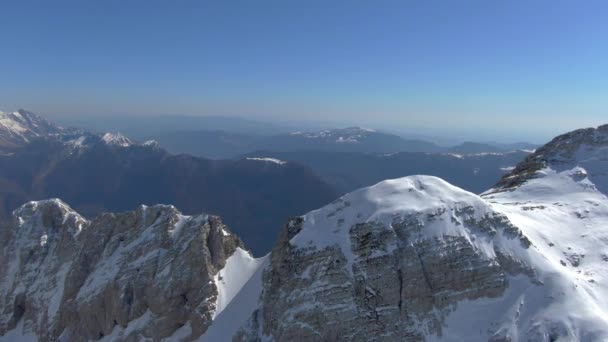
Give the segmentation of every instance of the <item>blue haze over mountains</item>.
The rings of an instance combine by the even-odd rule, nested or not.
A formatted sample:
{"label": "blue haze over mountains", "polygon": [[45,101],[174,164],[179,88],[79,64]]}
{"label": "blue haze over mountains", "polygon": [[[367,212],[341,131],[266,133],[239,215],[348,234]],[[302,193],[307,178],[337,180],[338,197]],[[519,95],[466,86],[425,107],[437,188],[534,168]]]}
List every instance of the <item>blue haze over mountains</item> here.
{"label": "blue haze over mountains", "polygon": [[[291,216],[301,214],[330,202],[340,195],[385,179],[417,174],[426,174],[439,176],[467,190],[478,193],[489,188],[504,174],[530,153],[515,148],[532,148],[529,144],[509,145],[469,143],[446,147],[420,139],[405,139],[396,135],[358,127],[306,131],[254,121],[220,117],[202,118],[149,118],[145,121],[91,121],[78,123],[101,133],[81,128],[62,128],[35,114],[20,110],[13,117],[23,119],[31,134],[11,140],[10,133],[0,143],[0,182],[5,185],[0,190],[0,219],[8,219],[11,211],[27,201],[56,197],[63,199],[87,217],[94,217],[108,211],[115,212],[131,210],[141,204],[173,204],[187,214],[202,212],[220,215],[235,231],[257,256],[269,251],[284,223]],[[104,133],[119,130],[127,135]],[[2,113],[10,120],[13,114]]]}

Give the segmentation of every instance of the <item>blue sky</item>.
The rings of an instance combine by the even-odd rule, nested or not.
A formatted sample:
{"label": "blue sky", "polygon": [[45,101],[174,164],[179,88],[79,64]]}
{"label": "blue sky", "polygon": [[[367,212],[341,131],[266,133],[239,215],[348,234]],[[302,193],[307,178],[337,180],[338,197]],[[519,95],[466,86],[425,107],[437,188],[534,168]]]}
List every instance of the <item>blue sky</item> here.
{"label": "blue sky", "polygon": [[2,29],[0,33],[0,109],[24,108],[53,115],[139,115],[164,114],[225,115],[262,119],[330,121],[442,134],[481,132],[498,140],[524,139],[542,141],[555,133],[608,122],[608,26],[606,1],[281,1],[135,1],[129,0],[31,1],[1,1]]}

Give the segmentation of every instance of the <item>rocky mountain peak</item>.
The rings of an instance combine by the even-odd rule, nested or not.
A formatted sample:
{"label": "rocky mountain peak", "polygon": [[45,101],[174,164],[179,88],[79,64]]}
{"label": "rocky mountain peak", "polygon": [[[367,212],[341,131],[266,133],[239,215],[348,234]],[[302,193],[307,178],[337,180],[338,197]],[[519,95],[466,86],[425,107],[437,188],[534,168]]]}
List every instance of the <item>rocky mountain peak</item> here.
{"label": "rocky mountain peak", "polygon": [[270,265],[265,274],[261,306],[237,338],[246,342],[264,335],[277,340],[377,340],[421,340],[432,335],[441,337],[444,321],[458,301],[500,297],[507,291],[510,276],[521,276],[534,283],[536,273],[522,256],[532,244],[507,218],[477,196],[455,187],[436,177],[413,176],[382,182],[346,195],[325,207],[289,221],[270,257]]}
{"label": "rocky mountain peak", "polygon": [[50,241],[64,238],[64,234],[68,238],[75,238],[89,222],[81,216],[60,199],[48,199],[50,200],[34,201],[28,202],[13,212],[14,225],[13,223],[15,237],[13,238],[38,241],[42,247]]}
{"label": "rocky mountain peak", "polygon": [[5,231],[0,258],[0,338],[31,336],[41,341],[94,340],[98,339],[135,341],[147,337],[170,337],[175,340],[197,338],[208,328],[218,307],[218,296],[223,293],[214,276],[225,268],[227,260],[238,251],[240,260],[253,259],[243,248],[242,242],[226,228],[218,217],[206,215],[190,216],[182,215],[175,207],[166,205],[142,206],[133,211],[119,214],[106,213],[89,222],[60,200],[54,199],[27,203],[15,211],[13,221]]}
{"label": "rocky mountain peak", "polygon": [[560,135],[538,149],[519,164],[509,173],[504,176],[496,186],[496,190],[512,189],[530,179],[541,176],[546,173],[548,169],[559,172],[576,167],[582,168],[599,190],[608,194],[608,158],[608,124],[593,128],[581,129]]}

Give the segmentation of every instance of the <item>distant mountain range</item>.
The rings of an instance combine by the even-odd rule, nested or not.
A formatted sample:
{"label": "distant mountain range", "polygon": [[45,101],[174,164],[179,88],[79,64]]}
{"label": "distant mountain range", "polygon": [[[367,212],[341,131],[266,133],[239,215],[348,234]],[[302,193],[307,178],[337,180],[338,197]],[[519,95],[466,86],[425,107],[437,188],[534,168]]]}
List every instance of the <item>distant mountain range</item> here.
{"label": "distant mountain range", "polygon": [[448,148],[447,152],[459,154],[467,154],[490,153],[501,153],[521,150],[528,151],[532,151],[536,149],[537,145],[524,142],[508,144],[493,143],[463,142],[465,143]]}
{"label": "distant mountain range", "polygon": [[[269,255],[255,259],[237,236],[235,226],[227,227],[219,217],[202,213],[187,216],[172,205],[136,206],[134,210],[88,219],[58,198],[25,203],[13,212],[10,220],[0,231],[0,341],[280,341],[604,341],[608,339],[608,132],[608,125],[564,133],[525,158],[482,195],[473,194],[434,176],[417,175],[388,180],[350,192],[315,210],[287,220]],[[111,170],[124,167],[113,162],[132,163],[148,158],[145,150],[158,150],[154,144],[136,145],[117,134],[64,140],[61,154],[88,155],[89,148],[101,155],[129,153],[130,157],[94,159],[100,169],[95,178],[113,178]],[[284,168],[291,163],[262,155],[244,158],[241,162]],[[142,177],[141,184],[153,193],[167,179]],[[268,186],[255,177],[244,179],[239,188]],[[286,189],[290,197],[300,197],[309,183]],[[189,156],[176,175],[188,175],[195,158]],[[132,168],[140,173],[160,160],[149,158],[151,163]],[[221,193],[216,191],[199,194],[217,200]],[[190,186],[191,182],[171,186]]]}
{"label": "distant mountain range", "polygon": [[55,197],[67,200],[86,217],[93,217],[105,211],[129,211],[141,204],[169,203],[177,205],[186,213],[206,212],[221,215],[226,223],[239,227],[239,235],[256,254],[266,253],[272,245],[274,238],[287,218],[295,213],[302,213],[332,200],[339,193],[307,167],[296,163],[275,163],[263,160],[211,160],[183,154],[171,155],[152,141],[137,143],[119,134],[95,134],[87,131],[49,126],[50,135],[36,134],[20,130],[25,138],[20,145],[10,145],[11,152],[0,156],[0,219],[10,217],[10,212],[27,201]]}
{"label": "distant mountain range", "polygon": [[[196,154],[199,148],[215,152],[214,158],[227,154],[234,155],[252,148],[264,148],[264,152],[245,153],[228,160],[212,160],[181,153],[172,154],[164,150],[163,140],[138,143],[119,133],[97,133],[75,128],[62,128],[30,112],[21,111],[14,113],[3,113],[0,121],[4,128],[0,135],[4,142],[0,150],[0,219],[10,217],[10,212],[26,201],[55,197],[64,199],[83,215],[93,217],[105,211],[129,211],[141,204],[172,203],[188,214],[199,212],[221,215],[226,223],[236,228],[238,234],[257,255],[267,252],[287,217],[321,206],[339,195],[384,179],[416,174],[428,174],[442,177],[470,191],[481,193],[525,156],[525,152],[467,155],[430,153],[438,149],[437,145],[361,128],[352,128],[256,137],[234,133],[193,131],[191,136],[180,134],[180,150]],[[422,150],[427,152],[387,153],[401,149]],[[204,136],[209,138],[197,144]]]}
{"label": "distant mountain range", "polygon": [[309,166],[328,183],[333,185],[340,193],[346,193],[362,187],[369,186],[385,179],[397,178],[406,175],[430,175],[440,177],[462,188],[475,193],[480,193],[491,187],[497,180],[510,171],[531,152],[517,151],[501,153],[484,153],[463,155],[443,153],[402,152],[386,154],[380,154],[345,152],[305,151],[280,152],[272,151],[258,151],[246,155],[246,157],[267,157],[285,161],[294,162]]}
{"label": "distant mountain range", "polygon": [[272,135],[268,136],[224,131],[194,130],[166,131],[153,135],[146,136],[145,139],[154,139],[173,153],[186,153],[216,159],[234,158],[259,150],[268,150],[281,152],[310,151],[335,152],[384,153],[409,152],[440,153],[472,154],[487,153],[501,153],[519,150],[533,150],[537,145],[526,143],[507,144],[466,142],[452,147],[443,147],[427,141],[418,139],[406,139],[393,134],[357,127],[306,132],[295,132]]}

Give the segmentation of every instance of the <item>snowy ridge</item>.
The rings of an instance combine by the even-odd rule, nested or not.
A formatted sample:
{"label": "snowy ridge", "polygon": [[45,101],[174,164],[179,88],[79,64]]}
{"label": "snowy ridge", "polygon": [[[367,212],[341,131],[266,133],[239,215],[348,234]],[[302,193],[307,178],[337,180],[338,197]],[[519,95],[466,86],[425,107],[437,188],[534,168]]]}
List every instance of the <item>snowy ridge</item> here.
{"label": "snowy ridge", "polygon": [[248,160],[257,161],[268,162],[273,163],[279,165],[283,165],[287,163],[288,162],[284,161],[275,158],[263,157],[249,157],[245,159]]}
{"label": "snowy ridge", "polygon": [[32,139],[38,137],[57,134],[64,129],[55,125],[43,118],[25,110],[19,110],[14,112],[4,112],[0,111],[0,148],[13,148],[28,142]]}
{"label": "snowy ridge", "polygon": [[227,259],[225,267],[214,276],[214,281],[218,289],[218,294],[216,304],[216,308],[213,315],[214,318],[220,315],[259,268],[264,261],[263,258],[257,259],[253,258],[250,253],[238,247],[233,255]]}
{"label": "snowy ridge", "polygon": [[[608,219],[608,198],[596,189],[583,168],[577,166],[560,172],[547,167],[538,171],[535,178],[527,181],[513,191],[501,192],[490,191],[482,196],[495,208],[506,215],[531,240],[539,254],[532,262],[537,266],[544,293],[534,294],[534,290],[520,293],[522,301],[536,297],[545,299],[537,301],[535,311],[529,311],[522,321],[546,322],[535,327],[529,327],[539,336],[561,336],[576,340],[587,341],[603,340],[608,338],[608,257],[608,231],[605,227]],[[530,332],[520,329],[517,336],[524,336]]]}
{"label": "snowy ridge", "polygon": [[225,267],[214,276],[214,280],[218,287],[218,295],[214,320],[210,328],[200,337],[198,341],[231,341],[231,337],[235,335],[240,328],[246,324],[247,320],[258,306],[258,300],[262,291],[262,275],[268,261],[268,256],[256,259],[247,252],[239,248],[235,252],[227,261]]}

